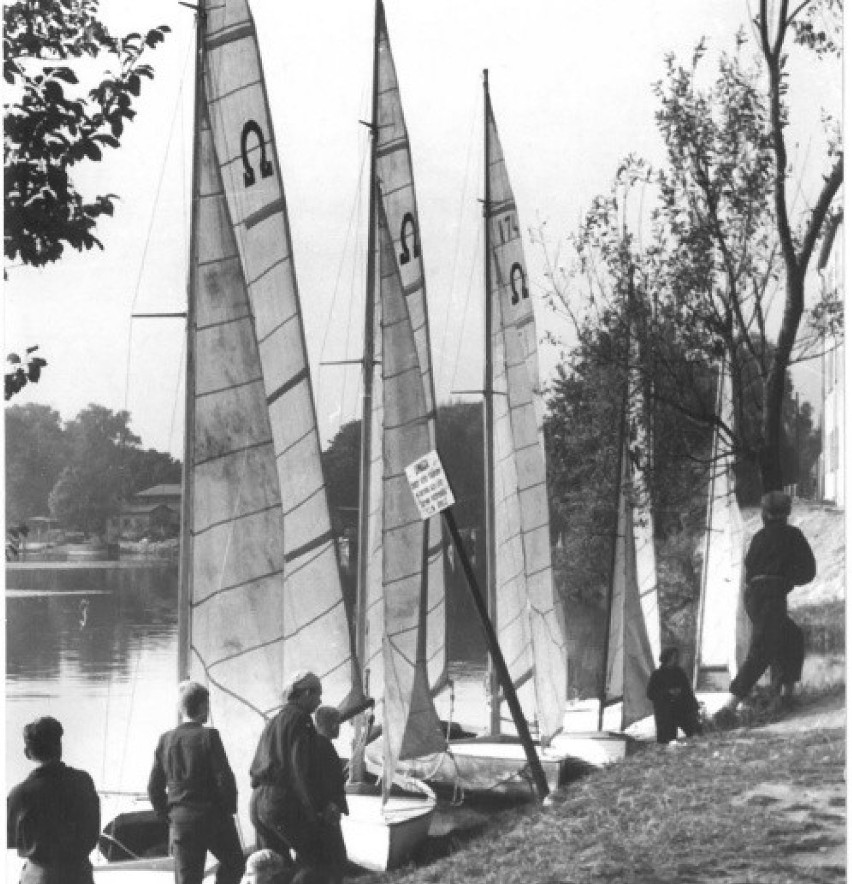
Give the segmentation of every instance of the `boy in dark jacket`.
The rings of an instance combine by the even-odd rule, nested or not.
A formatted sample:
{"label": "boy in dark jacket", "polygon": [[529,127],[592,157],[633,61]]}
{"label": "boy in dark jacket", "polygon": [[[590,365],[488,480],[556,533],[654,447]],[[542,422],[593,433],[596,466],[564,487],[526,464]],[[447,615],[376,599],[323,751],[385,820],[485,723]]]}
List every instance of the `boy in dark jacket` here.
{"label": "boy in dark jacket", "polygon": [[653,705],[658,743],[667,744],[676,739],[678,726],[682,729],[686,736],[690,737],[702,731],[698,713],[699,707],[686,674],[679,664],[679,652],[677,648],[672,647],[664,650],[660,658],[661,666],[653,672],[648,683],[647,694]]}
{"label": "boy in dark jacket", "polygon": [[345,780],[343,766],[332,741],[339,736],[340,714],[336,708],[329,706],[319,706],[315,713],[321,796],[321,806],[336,808],[336,819],[333,811],[327,812],[324,818],[324,822],[328,835],[326,840],[328,845],[328,864],[325,870],[334,884],[342,883],[347,863],[347,856],[340,823],[340,814],[348,814],[348,806],[345,793]]}
{"label": "boy in dark jacket", "polygon": [[171,852],[174,858],[176,884],[201,884],[208,849],[219,861],[215,884],[237,884],[242,877],[245,862],[233,817],[237,806],[236,783],[217,729],[203,727],[209,716],[209,691],[202,685],[188,680],[179,686],[179,708],[183,723],[160,736],[148,785],[148,794],[156,814],[169,822]]}
{"label": "boy in dark jacket", "polygon": [[100,802],[92,780],[88,773],[65,765],[62,761],[62,724],[52,717],[42,717],[24,727],[25,756],[39,766],[24,780],[10,791],[7,798],[7,846],[26,859],[20,878],[21,884],[93,884],[93,874],[89,854],[96,846],[100,828]]}
{"label": "boy in dark jacket", "polygon": [[794,683],[800,677],[803,658],[803,640],[796,632],[797,628],[787,616],[787,596],[795,586],[807,584],[816,576],[816,564],[811,547],[800,529],[787,523],[791,508],[790,496],[780,491],[771,491],[761,499],[763,526],[753,537],[745,558],[746,585],[745,607],[752,624],[752,635],[747,656],[731,684],[728,702],[716,713],[716,721],[724,726],[732,720],[736,709],[771,664],[773,675],[772,691],[780,703],[783,685],[792,693]]}

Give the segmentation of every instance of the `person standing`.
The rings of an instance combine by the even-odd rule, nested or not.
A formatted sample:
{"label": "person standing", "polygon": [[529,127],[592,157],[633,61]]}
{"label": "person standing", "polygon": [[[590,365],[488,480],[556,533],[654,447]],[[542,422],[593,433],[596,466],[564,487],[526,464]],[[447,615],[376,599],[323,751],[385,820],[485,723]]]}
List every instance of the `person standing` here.
{"label": "person standing", "polygon": [[62,724],[53,717],[41,717],[23,728],[24,755],[38,765],[23,782],[14,787],[7,796],[7,848],[16,849],[19,856],[27,858],[21,873],[20,884],[93,884],[92,865],[88,856],[97,844],[100,828],[100,802],[90,774],[62,763]]}
{"label": "person standing", "polygon": [[341,815],[349,812],[345,789],[345,779],[343,765],[332,741],[340,736],[340,714],[336,707],[328,706],[319,706],[315,712],[321,785],[320,804],[328,809],[324,817],[325,837],[327,845],[325,870],[333,884],[341,884],[347,867],[347,855],[340,822]]}
{"label": "person standing", "polygon": [[163,734],[158,742],[148,784],[148,794],[155,812],[169,823],[170,851],[174,858],[176,884],[202,884],[207,851],[211,852],[219,861],[215,884],[238,884],[245,868],[245,861],[233,817],[237,808],[237,787],[219,733],[215,728],[203,727],[209,716],[209,693],[206,687],[193,681],[184,681],[179,687],[179,709],[182,721],[176,728]]}
{"label": "person standing", "polygon": [[647,695],[653,704],[656,729],[657,743],[668,744],[676,738],[679,726],[687,737],[702,733],[698,713],[699,707],[686,673],[680,666],[680,654],[676,647],[665,648],[660,657],[660,667],[651,674],[647,689]]}
{"label": "person standing", "polygon": [[763,526],[752,539],[745,560],[745,607],[752,624],[752,634],[747,656],[730,685],[730,694],[725,704],[715,716],[720,725],[729,722],[738,705],[748,694],[768,667],[772,667],[772,695],[780,700],[782,690],[791,694],[793,684],[800,677],[803,658],[803,640],[788,626],[787,597],[793,588],[811,582],[816,574],[816,564],[811,547],[801,530],[786,523],[791,510],[791,497],[780,491],[771,491],[763,496],[761,501]]}
{"label": "person standing", "polygon": [[329,852],[328,823],[339,821],[339,812],[334,804],[325,797],[317,732],[311,716],[320,704],[322,695],[320,679],[311,671],[299,670],[286,680],[283,692],[284,707],[264,726],[250,770],[252,788],[251,817],[257,833],[258,847],[271,849],[286,859],[294,852],[299,865],[311,869],[326,868]]}

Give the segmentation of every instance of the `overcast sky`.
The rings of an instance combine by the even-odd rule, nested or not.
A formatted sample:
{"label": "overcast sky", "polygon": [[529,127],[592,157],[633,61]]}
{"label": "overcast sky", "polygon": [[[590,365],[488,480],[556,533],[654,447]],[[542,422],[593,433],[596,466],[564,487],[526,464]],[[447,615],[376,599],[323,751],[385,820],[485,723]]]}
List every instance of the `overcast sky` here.
{"label": "overcast sky", "polygon": [[[608,190],[619,161],[629,152],[659,161],[662,147],[654,122],[652,83],[662,77],[668,51],[688,62],[695,42],[705,35],[712,50],[732,50],[737,27],[748,27],[749,7],[745,0],[465,0],[386,0],[387,19],[412,146],[432,328],[433,354],[439,399],[481,384],[481,323],[482,69],[488,67],[494,109],[523,227],[545,230],[551,256],[576,227],[593,197]],[[182,453],[183,324],[180,319],[131,319],[131,314],[185,309],[192,73],[193,15],[174,0],[102,0],[103,15],[118,32],[169,24],[173,33],[150,58],[157,78],[145,84],[137,120],[129,127],[120,149],[82,173],[86,193],[119,193],[116,215],[100,226],[104,252],[73,253],[46,270],[10,267],[4,297],[7,350],[38,344],[49,365],[41,382],[16,397],[14,403],[41,402],[56,407],[67,421],[90,402],[131,411],[133,427],[147,446]],[[318,364],[359,356],[364,292],[363,265],[367,131],[359,121],[368,119],[373,17],[373,0],[318,0],[310,4],[257,0],[254,4],[286,193],[323,442],[328,442],[342,423],[358,415],[359,370]],[[822,157],[821,109],[837,111],[841,97],[837,66],[810,66],[794,80],[793,163],[807,161],[818,174]],[[568,332],[543,305],[545,249],[525,243],[540,331]],[[545,346],[541,363],[551,372],[558,353]],[[815,177],[806,181],[801,204],[808,200]],[[812,368],[810,389],[819,390]]]}

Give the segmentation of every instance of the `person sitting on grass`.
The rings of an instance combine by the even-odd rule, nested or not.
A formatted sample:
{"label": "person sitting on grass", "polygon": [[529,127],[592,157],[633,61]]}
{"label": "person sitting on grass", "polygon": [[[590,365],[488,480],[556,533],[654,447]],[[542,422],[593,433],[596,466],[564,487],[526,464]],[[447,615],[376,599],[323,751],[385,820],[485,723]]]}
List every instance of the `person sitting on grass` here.
{"label": "person sitting on grass", "polygon": [[699,707],[687,676],[681,667],[679,650],[673,646],[664,650],[660,657],[661,666],[652,673],[647,688],[647,695],[653,705],[657,739],[659,744],[667,744],[676,739],[678,727],[689,737],[701,733],[702,729],[698,714]]}

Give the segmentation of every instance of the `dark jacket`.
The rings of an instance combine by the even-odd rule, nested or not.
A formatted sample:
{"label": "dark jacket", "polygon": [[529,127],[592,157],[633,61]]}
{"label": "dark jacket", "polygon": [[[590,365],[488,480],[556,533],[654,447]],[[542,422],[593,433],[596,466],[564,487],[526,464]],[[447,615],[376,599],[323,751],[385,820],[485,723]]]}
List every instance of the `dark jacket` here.
{"label": "dark jacket", "polygon": [[335,805],[341,813],[348,814],[348,806],[345,791],[345,779],[343,767],[341,760],[331,740],[321,734],[317,734],[317,742],[319,766],[320,790],[320,807],[325,807],[330,803]]}
{"label": "dark jacket", "polygon": [[318,743],[318,736],[311,716],[294,704],[287,703],[275,717],[266,724],[260,738],[250,770],[251,787],[274,786],[280,793],[295,797],[309,816],[317,814],[323,810]]}
{"label": "dark jacket", "polygon": [[678,666],[672,667],[660,667],[651,674],[647,689],[647,696],[655,706],[666,704],[677,704],[692,710],[698,710],[698,704],[686,673]]}
{"label": "dark jacket", "polygon": [[812,550],[806,538],[797,527],[778,521],[770,521],[754,535],[745,558],[746,580],[749,584],[757,578],[776,578],[780,580],[785,592],[789,593],[793,587],[806,584],[814,579],[816,572],[816,565]]}
{"label": "dark jacket", "polygon": [[148,794],[155,811],[162,817],[168,816],[172,823],[200,819],[213,811],[227,815],[235,814],[237,807],[237,791],[235,779],[231,769],[218,731],[195,722],[187,722],[163,734],[159,739],[148,784]]}
{"label": "dark jacket", "polygon": [[91,865],[88,857],[97,844],[100,827],[100,801],[89,773],[69,767],[60,761],[50,761],[35,769],[25,780],[10,791],[7,798],[7,846],[37,865],[49,867],[59,874],[43,879],[70,882],[91,881]]}

